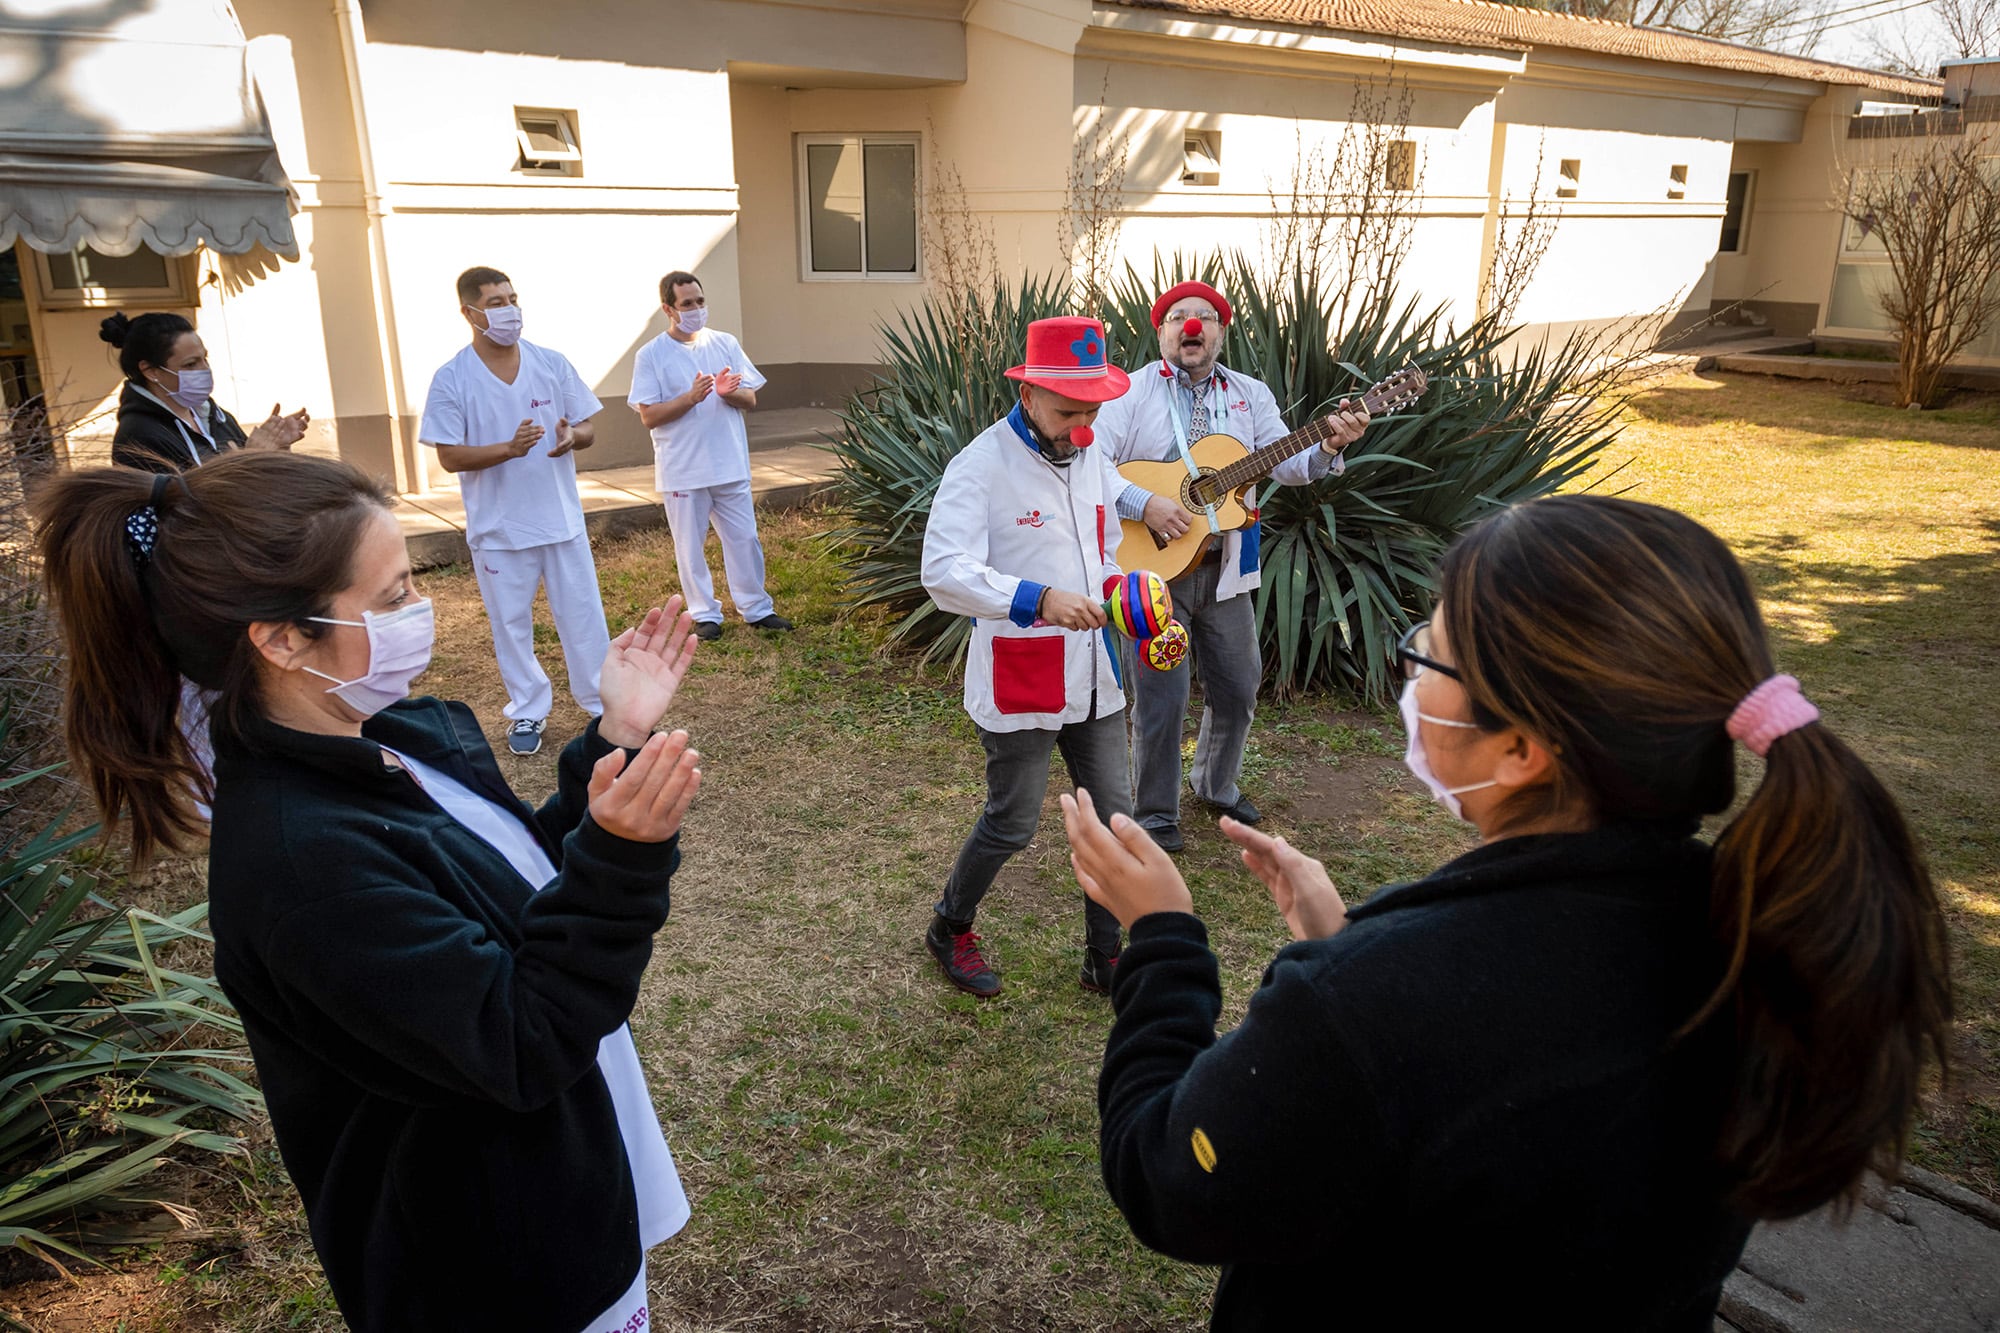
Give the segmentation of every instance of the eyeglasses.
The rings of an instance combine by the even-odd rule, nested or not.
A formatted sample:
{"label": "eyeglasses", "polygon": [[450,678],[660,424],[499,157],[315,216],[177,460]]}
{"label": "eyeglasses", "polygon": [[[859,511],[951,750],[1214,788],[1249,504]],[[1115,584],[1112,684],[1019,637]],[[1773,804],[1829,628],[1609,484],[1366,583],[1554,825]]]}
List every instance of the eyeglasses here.
{"label": "eyeglasses", "polygon": [[1456,669],[1437,660],[1430,655],[1430,621],[1426,620],[1412,625],[1401,637],[1396,646],[1395,654],[1405,680],[1413,680],[1424,669],[1434,670],[1452,679],[1463,681]]}
{"label": "eyeglasses", "polygon": [[1220,315],[1212,312],[1178,312],[1170,313],[1163,321],[1164,325],[1183,323],[1190,319],[1198,320],[1205,324],[1220,324],[1221,320]]}

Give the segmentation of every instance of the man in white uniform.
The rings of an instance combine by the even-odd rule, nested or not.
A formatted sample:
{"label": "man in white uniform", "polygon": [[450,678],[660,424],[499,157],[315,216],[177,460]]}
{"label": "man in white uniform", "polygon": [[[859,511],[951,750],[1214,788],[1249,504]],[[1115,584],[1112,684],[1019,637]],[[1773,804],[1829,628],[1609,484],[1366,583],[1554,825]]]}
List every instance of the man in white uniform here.
{"label": "man in white uniform", "polygon": [[508,692],[509,749],[518,756],[539,752],[553,691],[534,651],[532,606],[537,591],[545,585],[575,701],[587,714],[600,715],[599,673],[610,642],[577,489],[574,452],[594,443],[592,419],[602,408],[565,356],[522,340],[521,306],[510,279],[495,268],[474,267],[456,282],[462,314],[472,329],[471,343],[434,374],[419,430],[419,440],[435,448],[442,468],[460,475],[468,546],[489,619],[502,680]]}
{"label": "man in white uniform", "polygon": [[[1201,282],[1184,282],[1161,295],[1151,310],[1162,357],[1133,372],[1133,392],[1104,409],[1095,430],[1113,462],[1178,460],[1183,448],[1212,433],[1229,434],[1254,451],[1287,435],[1274,396],[1264,384],[1217,363],[1231,308],[1220,292]],[[1202,562],[1168,586],[1176,617],[1190,632],[1193,668],[1201,673],[1204,703],[1190,781],[1197,798],[1215,812],[1254,826],[1262,815],[1237,784],[1263,670],[1251,593],[1261,583],[1259,528],[1255,524],[1211,542]],[[1133,670],[1134,718],[1132,742],[1136,819],[1165,851],[1180,851],[1185,843],[1179,825],[1182,738],[1189,695],[1190,671],[1153,671],[1140,657]],[[1366,429],[1367,413],[1342,411],[1339,430],[1322,445],[1278,464],[1271,476],[1284,485],[1305,485],[1345,469],[1341,451]],[[1121,482],[1117,512],[1169,538],[1184,535],[1193,517],[1176,501]]]}
{"label": "man in white uniform", "polygon": [[[1060,749],[1073,784],[1088,789],[1107,815],[1131,812],[1123,699],[1101,602],[1120,575],[1116,555],[1120,532],[1113,505],[1119,480],[1100,448],[1091,448],[1091,423],[1102,403],[1127,391],[1127,375],[1108,363],[1103,326],[1092,318],[1036,320],[1028,329],[1026,363],[1005,372],[1023,386],[1013,412],[971,441],[947,466],[928,516],[922,562],[922,583],[941,610],[975,617],[965,670],[964,700],[987,755],[985,807],[957,858],[926,933],[926,945],[952,984],[983,999],[1002,988],[972,931],[976,909],[1005,861],[1029,844],[1036,830],[1048,783],[1050,751]],[[1120,949],[1120,925],[1109,911],[1085,898],[1084,988],[1107,993]]]}
{"label": "man in white uniform", "polygon": [[723,616],[706,562],[705,541],[711,522],[721,540],[726,578],[735,608],[751,627],[769,631],[791,631],[794,623],[777,614],[765,586],[765,560],[755,520],[744,412],[756,406],[756,391],[767,383],[733,336],[707,327],[706,295],[694,274],[677,270],[661,279],[660,297],[672,326],[637,352],[628,401],[651,433],[656,455],[656,488],[661,492],[687,607],[701,640],[720,638]]}

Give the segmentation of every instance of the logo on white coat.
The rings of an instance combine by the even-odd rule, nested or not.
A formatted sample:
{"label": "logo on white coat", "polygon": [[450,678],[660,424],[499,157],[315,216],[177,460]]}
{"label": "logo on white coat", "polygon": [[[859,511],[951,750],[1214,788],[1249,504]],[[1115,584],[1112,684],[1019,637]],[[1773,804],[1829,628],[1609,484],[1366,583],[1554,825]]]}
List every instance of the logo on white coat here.
{"label": "logo on white coat", "polygon": [[553,405],[553,400],[542,400],[531,397],[530,406],[531,410],[536,409],[542,406]]}
{"label": "logo on white coat", "polygon": [[1039,510],[1034,510],[1025,515],[1016,519],[1017,526],[1025,526],[1040,529],[1043,525],[1043,518]]}

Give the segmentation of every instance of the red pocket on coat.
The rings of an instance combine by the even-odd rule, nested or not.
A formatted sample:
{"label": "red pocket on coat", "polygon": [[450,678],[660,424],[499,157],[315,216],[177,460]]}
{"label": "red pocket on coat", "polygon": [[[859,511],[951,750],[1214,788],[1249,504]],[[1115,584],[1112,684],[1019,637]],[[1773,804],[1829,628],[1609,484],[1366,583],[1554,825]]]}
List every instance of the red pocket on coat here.
{"label": "red pocket on coat", "polygon": [[1045,635],[1030,638],[998,637],[992,639],[994,706],[1000,714],[1060,713],[1065,707],[1064,636]]}

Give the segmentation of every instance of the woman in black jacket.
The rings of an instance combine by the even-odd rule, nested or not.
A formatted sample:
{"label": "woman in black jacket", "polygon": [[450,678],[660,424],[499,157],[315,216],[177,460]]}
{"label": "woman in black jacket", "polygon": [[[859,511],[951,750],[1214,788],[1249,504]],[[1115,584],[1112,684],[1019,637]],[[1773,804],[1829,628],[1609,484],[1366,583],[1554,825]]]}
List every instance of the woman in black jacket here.
{"label": "woman in black jacket", "polygon": [[[1181,1260],[1222,1266],[1212,1326],[1231,1329],[1471,1327],[1546,1318],[1596,1329],[1706,1330],[1754,1219],[1791,1217],[1855,1192],[1866,1170],[1896,1171],[1927,1061],[1944,1062],[1951,1005],[1944,935],[1931,882],[1898,809],[1868,768],[1823,726],[1791,677],[1775,675],[1755,597],[1736,560],[1708,530],[1672,511],[1610,498],[1558,496],[1503,511],[1460,539],[1445,558],[1436,615],[1401,644],[1409,768],[1481,835],[1481,845],[1416,883],[1388,887],[1349,911],[1318,861],[1232,820],[1222,823],[1300,941],[1277,954],[1239,1027],[1218,1039],[1218,966],[1175,866],[1127,819],[1099,822],[1086,792],[1063,798],[1078,880],[1132,930],[1112,991],[1117,1015],[1099,1084],[1104,1179],[1140,1240]],[[1732,806],[1737,742],[1765,761],[1764,780],[1711,845],[1694,837],[1702,818]]]}
{"label": "woman in black jacket", "polygon": [[211,716],[218,757],[208,878],[218,978],[243,1019],[280,1148],[307,1210],[313,1240],[343,1314],[354,1330],[487,1329],[580,1333],[645,1325],[644,1249],[680,1227],[688,1211],[624,1025],[667,908],[681,821],[701,781],[686,733],[652,735],[696,652],[678,597],[617,638],[602,668],[603,713],[562,754],[556,796],[533,811],[510,793],[473,715],[462,704],[403,697],[430,659],[433,626],[386,495],[362,473],[336,460],[243,451],[172,476],[112,468],[70,473],[51,484],[36,539],[69,654],[66,737],[108,824],[128,815],[135,861],[198,833],[187,794],[193,766],[175,716],[182,672],[216,696]]}
{"label": "woman in black jacket", "polygon": [[101,321],[99,338],[117,348],[123,376],[112,455],[115,464],[153,472],[176,472],[196,467],[232,449],[289,450],[304,434],[310,418],[306,408],[285,416],[275,404],[268,419],[247,434],[235,418],[212,399],[213,378],[203,341],[186,318],[172,313],[148,313],[131,320],[119,312]]}

